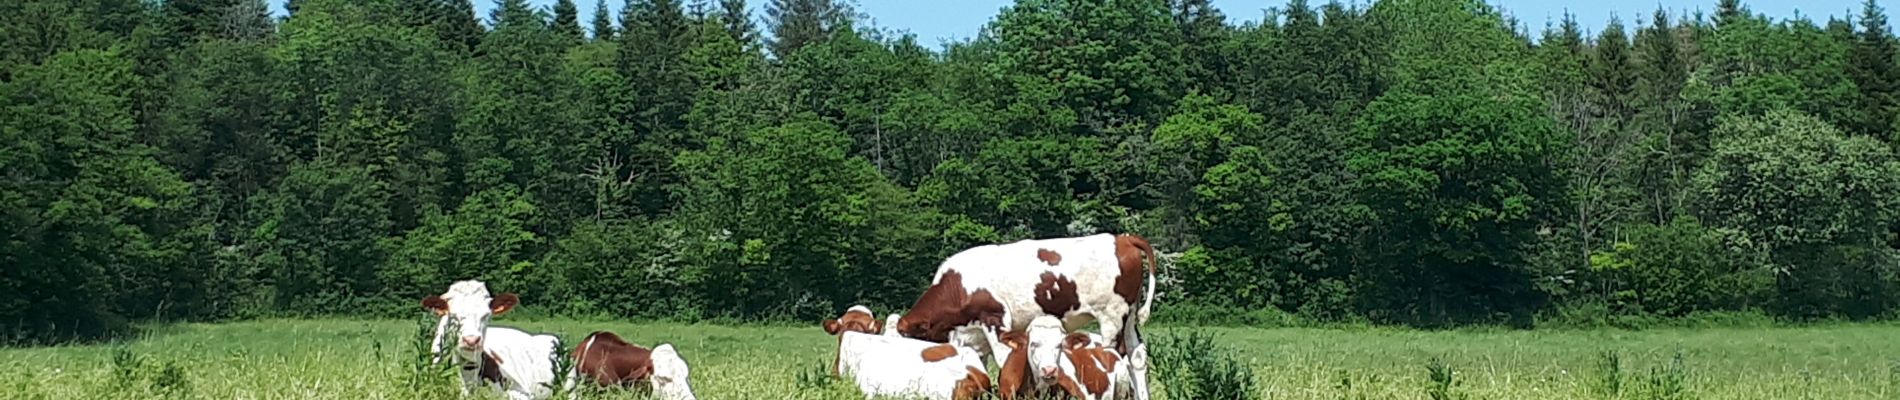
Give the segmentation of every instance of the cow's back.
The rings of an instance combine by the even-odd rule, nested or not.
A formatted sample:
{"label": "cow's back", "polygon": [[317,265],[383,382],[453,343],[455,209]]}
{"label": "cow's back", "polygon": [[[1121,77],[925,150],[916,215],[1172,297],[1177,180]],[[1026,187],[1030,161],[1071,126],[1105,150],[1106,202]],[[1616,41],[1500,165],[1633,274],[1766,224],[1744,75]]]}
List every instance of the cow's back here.
{"label": "cow's back", "polygon": [[1045,314],[1066,317],[1074,313],[1093,313],[1093,305],[1119,301],[1114,285],[1121,272],[1119,259],[1115,253],[1117,237],[1111,233],[1077,237],[1023,240],[1009,243],[974,247],[955,254],[942,263],[933,278],[933,284],[941,283],[946,274],[953,271],[959,274],[964,292],[987,291],[1008,310],[1005,330],[1015,330],[1025,326],[1038,315]]}
{"label": "cow's back", "polygon": [[651,358],[651,350],[629,343],[612,333],[603,331],[593,333],[579,343],[573,353],[576,360],[574,367],[580,374],[591,377],[600,385],[629,385],[639,382],[643,382],[652,374],[654,369]]}

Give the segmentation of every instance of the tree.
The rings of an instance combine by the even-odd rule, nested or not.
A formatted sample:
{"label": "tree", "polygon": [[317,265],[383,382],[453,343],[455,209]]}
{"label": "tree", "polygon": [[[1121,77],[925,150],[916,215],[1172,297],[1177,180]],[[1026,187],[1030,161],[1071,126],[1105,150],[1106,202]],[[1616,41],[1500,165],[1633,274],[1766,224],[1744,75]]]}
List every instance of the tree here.
{"label": "tree", "polygon": [[695,89],[685,57],[694,44],[693,27],[676,0],[632,0],[623,11],[619,66],[620,72],[632,89],[632,95],[637,101],[621,121],[638,139],[629,164],[645,174],[637,200],[645,214],[656,214],[672,207],[672,198],[662,189],[677,182],[670,169],[670,158],[679,151],[696,147],[684,130],[684,117],[691,109]]}
{"label": "tree", "polygon": [[907,192],[888,183],[864,159],[848,156],[849,138],[821,122],[801,121],[749,133],[742,141],[713,140],[707,150],[682,153],[677,161],[685,177],[683,215],[694,235],[711,235],[712,253],[701,259],[710,264],[705,282],[712,289],[730,294],[712,300],[712,307],[741,315],[785,315],[808,318],[835,312],[835,305],[868,298],[894,303],[907,294],[914,296],[918,281],[903,282],[913,289],[881,292],[902,285],[886,284],[893,279],[877,277],[926,272],[944,253],[914,250],[936,245],[929,239],[941,230],[929,225],[928,211],[914,207]]}
{"label": "tree", "polygon": [[[1356,125],[1357,139],[1368,146],[1347,163],[1359,178],[1359,198],[1376,216],[1365,251],[1376,260],[1356,273],[1375,318],[1426,324],[1508,318],[1522,325],[1545,296],[1532,282],[1545,274],[1532,269],[1518,250],[1536,239],[1535,233],[1563,203],[1564,175],[1551,171],[1567,150],[1563,136],[1546,113],[1547,106],[1537,97],[1521,47],[1496,13],[1478,2],[1461,0],[1416,0],[1379,3],[1372,12],[1395,37],[1384,52],[1390,57],[1393,88],[1370,104]],[[1439,44],[1444,34],[1467,38],[1456,44]]]}
{"label": "tree", "polygon": [[1185,79],[1179,52],[1179,31],[1172,22],[1166,5],[1159,0],[1121,0],[1102,2],[1071,0],[1022,0],[1005,9],[987,29],[1000,41],[994,67],[1017,75],[1035,85],[1051,85],[1058,100],[1077,115],[1080,125],[1069,129],[1097,136],[1132,126],[1150,126],[1164,117],[1166,108],[1176,102]]}
{"label": "tree", "polygon": [[829,39],[832,34],[852,23],[853,12],[847,5],[831,0],[771,0],[766,7],[766,21],[773,37],[766,43],[774,56],[781,59],[787,58],[803,47]]}
{"label": "tree", "polygon": [[606,4],[606,0],[597,0],[591,22],[593,38],[596,41],[605,41],[612,40],[615,36],[615,30]]}
{"label": "tree", "polygon": [[541,238],[529,230],[537,211],[535,205],[513,187],[502,186],[471,194],[452,214],[432,213],[426,216],[422,225],[408,232],[390,254],[388,265],[378,269],[378,280],[384,284],[385,297],[393,301],[423,297],[441,283],[472,279],[494,282],[518,282],[535,272],[533,257],[540,248]]}
{"label": "tree", "polygon": [[247,268],[257,274],[253,279],[269,286],[260,293],[270,310],[300,314],[341,313],[363,310],[375,303],[370,295],[384,290],[376,273],[391,248],[388,238],[393,229],[390,219],[389,191],[384,183],[372,177],[369,168],[337,166],[319,162],[292,166],[288,174],[272,193],[254,198],[252,208],[258,210],[252,230],[241,246],[249,258]]}
{"label": "tree", "polygon": [[1221,47],[1227,40],[1230,30],[1223,14],[1212,5],[1210,0],[1170,0],[1170,6],[1174,21],[1180,32],[1181,54],[1183,65],[1187,70],[1184,82],[1190,85],[1190,89],[1202,93],[1221,93],[1231,85],[1226,85],[1228,65]]}
{"label": "tree", "polygon": [[1603,116],[1619,127],[1631,119],[1634,109],[1630,96],[1635,91],[1636,77],[1630,54],[1629,40],[1619,19],[1613,17],[1595,43],[1593,56],[1589,64],[1589,83],[1595,91],[1595,97]]}
{"label": "tree", "polygon": [[[124,316],[191,316],[199,312],[215,315],[215,310],[167,307],[209,307],[203,300],[213,282],[202,256],[211,252],[194,222],[192,187],[154,158],[157,152],[134,135],[131,94],[139,84],[131,63],[113,51],[79,50],[54,54],[42,64],[21,68],[13,80],[0,85],[0,166],[11,172],[0,182],[0,227],[5,228],[0,254],[0,285],[7,293],[0,301],[0,325],[12,333],[10,340],[45,340],[100,337],[126,329]],[[176,279],[177,292],[161,287]]]}
{"label": "tree", "polygon": [[552,26],[555,32],[575,43],[585,39],[585,34],[582,30],[578,17],[578,9],[573,0],[558,0],[553,9],[553,15]]}
{"label": "tree", "polygon": [[750,47],[757,43],[758,33],[745,0],[720,0],[718,16],[728,36],[738,43]]}
{"label": "tree", "polygon": [[1766,253],[1777,272],[1781,312],[1798,317],[1833,315],[1865,316],[1895,300],[1884,290],[1892,286],[1892,262],[1874,254],[1886,250],[1887,230],[1900,214],[1895,203],[1900,197],[1900,162],[1887,146],[1868,137],[1848,136],[1815,117],[1784,110],[1757,117],[1728,117],[1716,128],[1713,152],[1694,176],[1696,207],[1709,225],[1735,230],[1751,245]]}
{"label": "tree", "polygon": [[1867,0],[1864,4],[1856,39],[1850,52],[1849,72],[1860,92],[1859,106],[1862,119],[1851,126],[1843,127],[1855,133],[1877,138],[1893,143],[1900,140],[1893,136],[1897,122],[1894,115],[1900,112],[1900,65],[1896,65],[1896,57],[1900,57],[1900,45],[1893,36],[1888,25],[1884,10],[1873,0]]}

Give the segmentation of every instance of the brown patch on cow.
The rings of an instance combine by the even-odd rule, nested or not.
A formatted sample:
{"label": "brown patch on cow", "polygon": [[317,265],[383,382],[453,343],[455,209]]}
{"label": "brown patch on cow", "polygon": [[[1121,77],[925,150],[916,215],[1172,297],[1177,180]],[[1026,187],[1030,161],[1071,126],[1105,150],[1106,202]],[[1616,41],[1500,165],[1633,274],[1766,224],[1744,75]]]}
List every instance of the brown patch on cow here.
{"label": "brown patch on cow", "polygon": [[424,308],[433,312],[439,316],[446,314],[448,311],[448,306],[447,301],[439,296],[432,295],[423,299],[421,303]]}
{"label": "brown patch on cow", "polygon": [[1060,276],[1052,272],[1043,272],[1040,277],[1041,281],[1034,287],[1035,300],[1045,314],[1060,317],[1065,316],[1069,312],[1079,309],[1080,301],[1077,285],[1074,281],[1065,276]]}
{"label": "brown patch on cow", "polygon": [[637,383],[644,383],[652,376],[654,368],[651,358],[651,350],[627,342],[611,332],[597,331],[582,340],[572,353],[575,371],[582,376],[592,378],[599,386],[616,386],[640,388],[649,388],[651,386]]}
{"label": "brown patch on cow", "polygon": [[1011,349],[1011,353],[1001,365],[997,379],[998,396],[1004,400],[1014,400],[1020,398],[1032,398],[1034,386],[1029,383],[1034,379],[1028,366],[1027,337],[1023,332],[1009,332],[999,336],[999,341]]}
{"label": "brown patch on cow", "polygon": [[838,335],[846,331],[852,331],[875,335],[882,334],[883,327],[872,314],[856,310],[849,310],[837,319],[824,321],[824,327],[827,333],[833,335]]}
{"label": "brown patch on cow", "polygon": [[959,272],[953,270],[945,272],[936,284],[931,285],[899,320],[898,333],[904,337],[940,343],[948,342],[950,334],[955,328],[979,321],[992,326],[1000,326],[1005,313],[1003,305],[987,290],[978,290],[972,293],[966,293]]}
{"label": "brown patch on cow", "polygon": [[[1064,352],[1075,368],[1075,376],[1068,380],[1081,383],[1081,389],[1085,389],[1091,396],[1100,396],[1108,390],[1110,382],[1109,376],[1119,359],[1115,354],[1104,349],[1098,348],[1083,348]],[[1098,365],[1105,366],[1111,370],[1105,370],[1097,367]]]}
{"label": "brown patch on cow", "polygon": [[478,374],[483,381],[500,384],[504,383],[505,378],[502,373],[500,366],[502,363],[502,359],[491,352],[484,352],[480,354],[480,359],[481,366]]}
{"label": "brown patch on cow", "polygon": [[516,307],[519,303],[519,296],[513,293],[503,293],[491,299],[490,304],[491,310],[493,314],[498,315],[505,313]]}
{"label": "brown patch on cow", "polygon": [[928,347],[921,351],[921,356],[924,361],[929,362],[937,362],[957,355],[959,353],[954,346],[947,344],[940,344],[934,346]]}
{"label": "brown patch on cow", "polygon": [[[1115,253],[1119,264],[1119,273],[1114,282],[1113,291],[1119,295],[1131,306],[1138,304],[1142,295],[1142,285],[1145,275],[1144,266],[1151,266],[1158,269],[1158,257],[1148,241],[1142,237],[1131,234],[1124,234],[1116,237]],[[1144,254],[1148,263],[1144,265]]]}
{"label": "brown patch on cow", "polygon": [[1056,266],[1061,262],[1062,256],[1057,252],[1046,249],[1038,249],[1037,258],[1050,266]]}
{"label": "brown patch on cow", "polygon": [[953,394],[953,400],[971,400],[991,390],[991,382],[989,377],[982,369],[966,366],[967,373],[965,378],[958,381]]}

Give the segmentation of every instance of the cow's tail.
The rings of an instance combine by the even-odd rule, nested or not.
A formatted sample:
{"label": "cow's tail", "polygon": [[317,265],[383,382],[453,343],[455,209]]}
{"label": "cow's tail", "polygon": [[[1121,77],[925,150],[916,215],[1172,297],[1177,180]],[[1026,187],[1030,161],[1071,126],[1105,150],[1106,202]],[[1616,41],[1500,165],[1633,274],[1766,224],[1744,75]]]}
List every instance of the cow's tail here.
{"label": "cow's tail", "polygon": [[585,340],[578,345],[570,355],[574,362],[569,367],[563,387],[563,391],[567,392],[570,400],[578,399],[580,394],[576,391],[585,354],[591,347],[600,333],[596,332],[588,335]]}
{"label": "cow's tail", "polygon": [[1158,254],[1146,239],[1136,235],[1129,234],[1130,243],[1145,254],[1149,265],[1147,269],[1147,288],[1146,299],[1137,312],[1137,323],[1144,326],[1148,321],[1157,295],[1156,291],[1158,278],[1157,274],[1160,267]]}

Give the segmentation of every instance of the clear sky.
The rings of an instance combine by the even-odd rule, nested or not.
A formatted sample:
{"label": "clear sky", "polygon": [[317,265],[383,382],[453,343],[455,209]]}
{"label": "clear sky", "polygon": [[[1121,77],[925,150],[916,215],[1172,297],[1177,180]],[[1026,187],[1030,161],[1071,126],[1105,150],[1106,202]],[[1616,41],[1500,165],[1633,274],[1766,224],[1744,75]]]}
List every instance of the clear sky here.
{"label": "clear sky", "polygon": [[[927,45],[943,39],[963,39],[974,35],[1005,6],[1013,2],[1009,0],[857,0],[858,8],[869,16],[877,27],[911,31]],[[1668,8],[1677,15],[1700,10],[1711,14],[1717,0],[1487,0],[1520,19],[1534,31],[1540,31],[1547,21],[1558,21],[1566,11],[1576,14],[1581,22],[1593,31],[1605,24],[1612,15],[1622,18],[1625,23],[1633,26],[1649,20],[1649,14],[1660,6]],[[1781,19],[1799,16],[1825,22],[1829,15],[1858,15],[1862,0],[1743,0],[1744,4],[1754,12]],[[1214,0],[1214,4],[1231,19],[1258,21],[1266,8],[1284,6],[1286,0]],[[580,7],[583,26],[591,19],[594,0],[576,0]],[[485,18],[497,2],[491,0],[473,0],[480,16]],[[756,17],[762,14],[760,7],[769,0],[749,0]],[[556,0],[529,0],[533,5],[550,7]],[[608,0],[609,7],[617,11],[626,0]],[[1900,5],[1900,0],[1881,0],[1882,6]],[[282,1],[273,1],[276,14],[282,15]],[[1351,3],[1365,4],[1370,0],[1342,0]],[[1324,4],[1328,0],[1308,0],[1313,5]]]}

